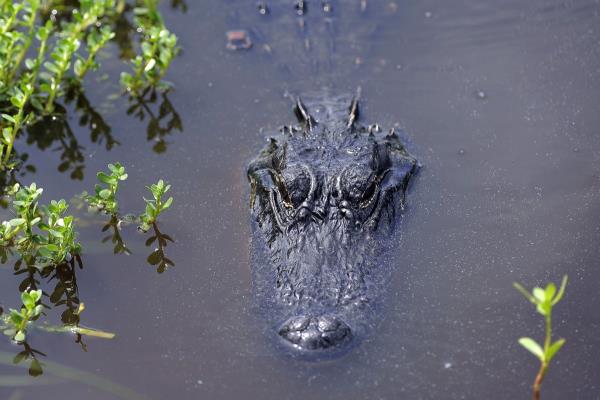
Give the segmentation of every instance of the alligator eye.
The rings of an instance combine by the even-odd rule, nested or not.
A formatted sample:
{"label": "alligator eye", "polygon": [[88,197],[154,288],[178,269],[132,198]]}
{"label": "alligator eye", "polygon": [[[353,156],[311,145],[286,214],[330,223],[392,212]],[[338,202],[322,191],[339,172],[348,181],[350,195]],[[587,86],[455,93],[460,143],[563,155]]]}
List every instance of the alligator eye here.
{"label": "alligator eye", "polygon": [[377,182],[374,178],[371,171],[360,165],[356,165],[347,168],[340,176],[341,188],[343,193],[343,197],[356,207],[363,207],[367,205],[371,198],[375,195],[377,187]]}
{"label": "alligator eye", "polygon": [[283,180],[282,184],[285,188],[285,196],[282,192],[282,197],[289,202],[292,207],[297,208],[306,200],[310,192],[311,185],[312,183],[310,174],[305,167],[298,165],[289,165],[282,173]]}

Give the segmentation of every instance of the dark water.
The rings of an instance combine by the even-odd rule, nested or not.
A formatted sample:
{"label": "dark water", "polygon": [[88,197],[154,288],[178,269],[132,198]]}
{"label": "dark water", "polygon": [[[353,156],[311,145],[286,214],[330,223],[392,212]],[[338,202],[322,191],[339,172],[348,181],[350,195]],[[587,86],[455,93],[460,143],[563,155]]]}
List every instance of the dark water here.
{"label": "dark water", "polygon": [[[131,177],[120,194],[122,210],[141,211],[143,187],[161,177],[173,184],[174,207],[162,219],[161,229],[177,240],[166,250],[177,266],[160,275],[144,261],[150,250],[132,225],[122,232],[134,255],[113,256],[110,244],[100,244],[101,223],[88,218],[80,236],[85,248],[84,269],[78,273],[79,296],[87,306],[82,323],[118,333],[115,341],[87,340],[87,353],[71,337],[37,332],[30,334],[30,345],[48,355],[40,359],[83,370],[125,386],[147,399],[323,399],[528,399],[530,387],[538,362],[515,342],[521,336],[542,337],[540,316],[510,285],[517,280],[529,287],[570,275],[566,298],[555,308],[555,333],[568,341],[551,366],[544,388],[544,399],[600,399],[600,296],[598,291],[600,248],[600,1],[424,1],[370,2],[366,16],[334,4],[333,21],[338,39],[332,64],[318,66],[321,76],[302,65],[286,69],[280,61],[296,50],[276,44],[299,37],[294,27],[282,32],[283,19],[262,20],[250,1],[247,14],[238,10],[240,2],[210,0],[190,3],[187,14],[165,9],[167,22],[179,36],[184,50],[168,76],[177,89],[168,95],[182,120],[183,131],[167,135],[167,151],[159,155],[151,150],[157,142],[146,140],[147,119],[141,122],[125,115],[126,98],[106,103],[107,96],[120,90],[113,79],[90,83],[89,101],[102,110],[119,144],[109,151],[89,139],[88,129],[79,127],[74,113],[71,120],[84,157],[84,181],[71,181],[68,173],[57,172],[61,152],[43,151],[19,142],[19,149],[27,151],[39,171],[24,178],[45,188],[44,199],[69,197],[93,186],[95,173],[111,161],[123,161]],[[424,167],[409,194],[401,238],[396,249],[397,268],[385,298],[388,305],[375,334],[342,359],[321,363],[298,362],[278,353],[263,333],[266,327],[253,311],[249,265],[249,221],[244,166],[266,138],[259,130],[289,122],[292,117],[284,91],[318,90],[323,83],[345,93],[362,86],[365,120],[404,126]],[[26,381],[22,387],[0,387],[1,399],[106,399],[121,398],[77,382],[64,382],[47,370],[42,379]],[[225,31],[238,28],[250,29],[257,39],[253,49],[242,54],[225,50]],[[0,271],[0,301],[6,306],[17,306],[19,278],[7,266]],[[109,54],[103,69],[115,78],[122,66]],[[0,375],[24,375],[26,370],[0,365]],[[21,350],[3,339],[0,352],[14,354]],[[274,55],[265,54],[262,44],[271,43]],[[315,6],[306,16],[322,14]],[[50,313],[49,320],[58,321],[60,316]]]}

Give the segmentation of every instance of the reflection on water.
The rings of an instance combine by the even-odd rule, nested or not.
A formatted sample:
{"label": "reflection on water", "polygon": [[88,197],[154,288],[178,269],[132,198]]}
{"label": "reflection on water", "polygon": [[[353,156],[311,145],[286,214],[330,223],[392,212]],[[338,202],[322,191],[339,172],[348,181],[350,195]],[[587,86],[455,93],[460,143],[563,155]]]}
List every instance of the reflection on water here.
{"label": "reflection on water", "polygon": [[158,273],[163,273],[170,267],[174,267],[175,265],[173,261],[165,256],[165,252],[168,242],[174,243],[174,240],[167,234],[160,231],[156,222],[153,222],[152,227],[153,235],[146,240],[145,245],[149,247],[155,242],[157,247],[156,247],[147,258],[147,262],[151,265],[156,266]]}
{"label": "reflection on water", "polygon": [[[80,143],[81,130],[75,131],[70,125],[71,117],[67,109],[67,105],[73,105],[78,118],[79,127],[88,129],[91,144],[104,145],[105,151],[110,151],[121,143],[112,135],[112,130],[101,114],[94,109],[83,91],[77,86],[71,86],[67,92],[65,107],[57,103],[54,115],[42,117],[27,126],[27,144],[34,145],[41,151],[53,151],[59,153],[60,162],[57,168],[60,173],[69,173],[70,178],[76,180],[83,180],[84,176],[85,160],[84,154],[86,150]],[[147,141],[153,143],[152,150],[157,153],[164,153],[167,149],[169,136],[176,131],[183,131],[182,119],[169,99],[167,92],[159,92],[155,90],[147,90],[141,97],[129,97],[130,106],[125,113],[142,121],[147,121],[146,134]],[[37,169],[33,164],[24,164],[28,159],[28,154],[19,154],[22,173],[28,172],[33,173]]]}
{"label": "reflection on water", "polygon": [[28,374],[33,377],[37,377],[43,374],[43,369],[38,357],[39,356],[45,357],[47,355],[35,349],[34,349],[26,342],[19,345],[23,349],[15,355],[12,361],[13,365],[18,365],[22,363],[29,363]]}
{"label": "reflection on water", "polygon": [[131,251],[127,247],[122,237],[121,230],[121,224],[124,222],[116,216],[112,215],[108,223],[107,222],[102,228],[102,232],[111,231],[111,233],[102,239],[102,243],[105,243],[109,241],[114,244],[113,252],[115,255],[119,254],[123,254],[130,255]]}
{"label": "reflection on water", "polygon": [[158,92],[153,89],[146,89],[141,96],[129,98],[130,107],[127,110],[127,114],[137,118],[141,121],[147,120],[146,137],[148,142],[154,143],[152,150],[157,153],[164,153],[167,149],[168,143],[166,139],[176,130],[181,132],[183,129],[182,120],[168,97],[168,92]]}
{"label": "reflection on water", "polygon": [[[21,258],[17,258],[6,248],[2,248],[3,265],[16,258],[13,269],[15,276],[19,277],[16,293],[42,289],[43,295],[41,303],[45,310],[42,316],[33,318],[29,330],[36,328],[43,332],[69,334],[74,335],[74,343],[78,344],[85,353],[89,350],[84,338],[87,336],[110,339],[114,338],[113,334],[81,326],[81,314],[85,308],[84,304],[80,300],[80,296],[77,275],[85,269],[81,255],[76,255],[69,260],[58,265],[52,265],[40,266],[29,263],[34,261]],[[153,222],[151,231],[142,237],[150,236],[144,242],[146,247],[155,247],[146,260],[148,264],[156,268],[159,274],[163,273],[169,268],[176,264],[164,254],[168,242],[174,243],[174,239],[170,235],[159,230],[157,222]],[[114,214],[102,228],[102,233],[111,228],[112,234],[102,239],[102,243],[110,240],[115,246],[113,251],[115,255],[132,255],[131,251],[126,247],[121,234],[122,225],[129,225],[136,221],[134,216],[128,215],[122,218]],[[43,374],[43,364],[38,357],[46,357],[45,353],[32,347],[27,336],[26,342],[14,343],[22,349],[13,359],[14,365],[29,362],[29,375],[36,377]],[[52,314],[59,312],[62,325],[55,326],[45,321]],[[0,319],[0,331],[6,327]],[[0,316],[4,313],[4,309],[0,307]]]}
{"label": "reflection on water", "polygon": [[[35,380],[27,379],[23,379],[23,377],[12,375],[0,375],[0,390],[4,387],[33,387],[39,385],[45,386],[46,385],[66,382],[66,392],[61,397],[68,393],[68,387],[78,383],[94,389],[101,394],[103,399],[143,400],[148,398],[127,387],[102,377],[96,374],[84,371],[80,369],[72,368],[56,362],[44,361],[44,367],[50,376],[46,379],[42,379],[38,376],[41,372],[41,364],[37,357],[44,354],[24,344],[24,349],[15,356],[0,351],[0,365],[13,365],[21,367],[27,367],[29,371],[29,375],[36,378]],[[9,398],[10,400],[17,399],[22,399],[23,392],[19,390],[14,390]],[[46,395],[40,398],[51,398]]]}

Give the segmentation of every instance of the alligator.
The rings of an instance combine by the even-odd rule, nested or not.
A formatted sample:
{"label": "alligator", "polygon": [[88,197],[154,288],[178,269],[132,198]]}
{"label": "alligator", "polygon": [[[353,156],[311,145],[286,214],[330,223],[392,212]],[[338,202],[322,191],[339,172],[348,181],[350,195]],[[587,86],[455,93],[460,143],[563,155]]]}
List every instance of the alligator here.
{"label": "alligator", "polygon": [[[251,259],[254,290],[263,311],[272,322],[272,331],[278,342],[296,354],[337,354],[347,350],[367,336],[373,323],[378,303],[393,265],[389,250],[397,245],[396,226],[404,206],[407,189],[419,166],[416,158],[409,153],[404,144],[405,134],[396,127],[384,130],[379,124],[362,124],[360,116],[360,90],[354,95],[332,95],[326,90],[313,95],[290,96],[297,123],[285,125],[267,139],[267,144],[247,166],[247,175],[250,186],[250,206],[252,219]],[[296,14],[304,17],[308,1],[294,1]],[[331,13],[332,1],[319,2],[323,13]],[[267,14],[269,9],[266,3],[259,2],[260,14]],[[359,1],[361,8],[367,1]]]}
{"label": "alligator", "polygon": [[383,284],[381,272],[384,263],[383,250],[390,245],[398,211],[403,209],[406,192],[411,178],[418,169],[417,160],[406,149],[401,140],[401,134],[393,128],[385,133],[378,124],[366,126],[359,122],[359,101],[357,96],[345,104],[343,97],[328,97],[305,102],[298,98],[293,109],[299,124],[282,127],[279,134],[272,137],[256,158],[249,163],[247,174],[251,186],[250,202],[253,218],[254,234],[252,238],[254,279],[262,296],[268,299],[270,312],[283,318],[276,330],[281,338],[298,350],[311,351],[345,347],[359,332],[364,333],[370,320],[371,302]]}

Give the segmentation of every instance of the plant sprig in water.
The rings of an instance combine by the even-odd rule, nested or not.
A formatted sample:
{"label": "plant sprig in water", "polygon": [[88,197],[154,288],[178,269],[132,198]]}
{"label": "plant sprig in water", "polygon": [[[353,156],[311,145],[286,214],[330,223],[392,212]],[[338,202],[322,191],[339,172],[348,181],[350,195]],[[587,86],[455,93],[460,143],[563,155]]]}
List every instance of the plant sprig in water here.
{"label": "plant sprig in water", "polygon": [[118,202],[116,198],[116,195],[119,188],[119,183],[126,180],[128,176],[123,166],[118,162],[114,164],[108,164],[109,173],[106,173],[101,171],[97,173],[97,178],[102,184],[95,184],[95,192],[93,195],[83,194],[85,200],[87,201],[91,208],[101,211],[113,216],[117,216],[119,211]]}
{"label": "plant sprig in water", "polygon": [[3,333],[17,342],[25,342],[27,330],[29,323],[39,317],[43,310],[43,306],[37,303],[41,300],[42,294],[42,290],[29,290],[21,293],[21,298],[23,305],[20,311],[14,309],[10,309],[8,318],[6,318],[6,323],[9,327],[5,329]]}
{"label": "plant sprig in water", "polygon": [[513,286],[536,307],[537,312],[544,316],[545,322],[545,337],[543,347],[533,339],[528,337],[523,337],[518,340],[520,344],[540,360],[540,368],[533,384],[533,400],[539,400],[541,395],[541,386],[548,369],[550,362],[565,343],[565,339],[559,339],[552,343],[552,335],[551,316],[553,307],[561,300],[564,295],[568,277],[565,275],[562,280],[560,287],[557,292],[555,283],[549,283],[545,289],[535,286],[530,294],[520,283],[514,283]]}

